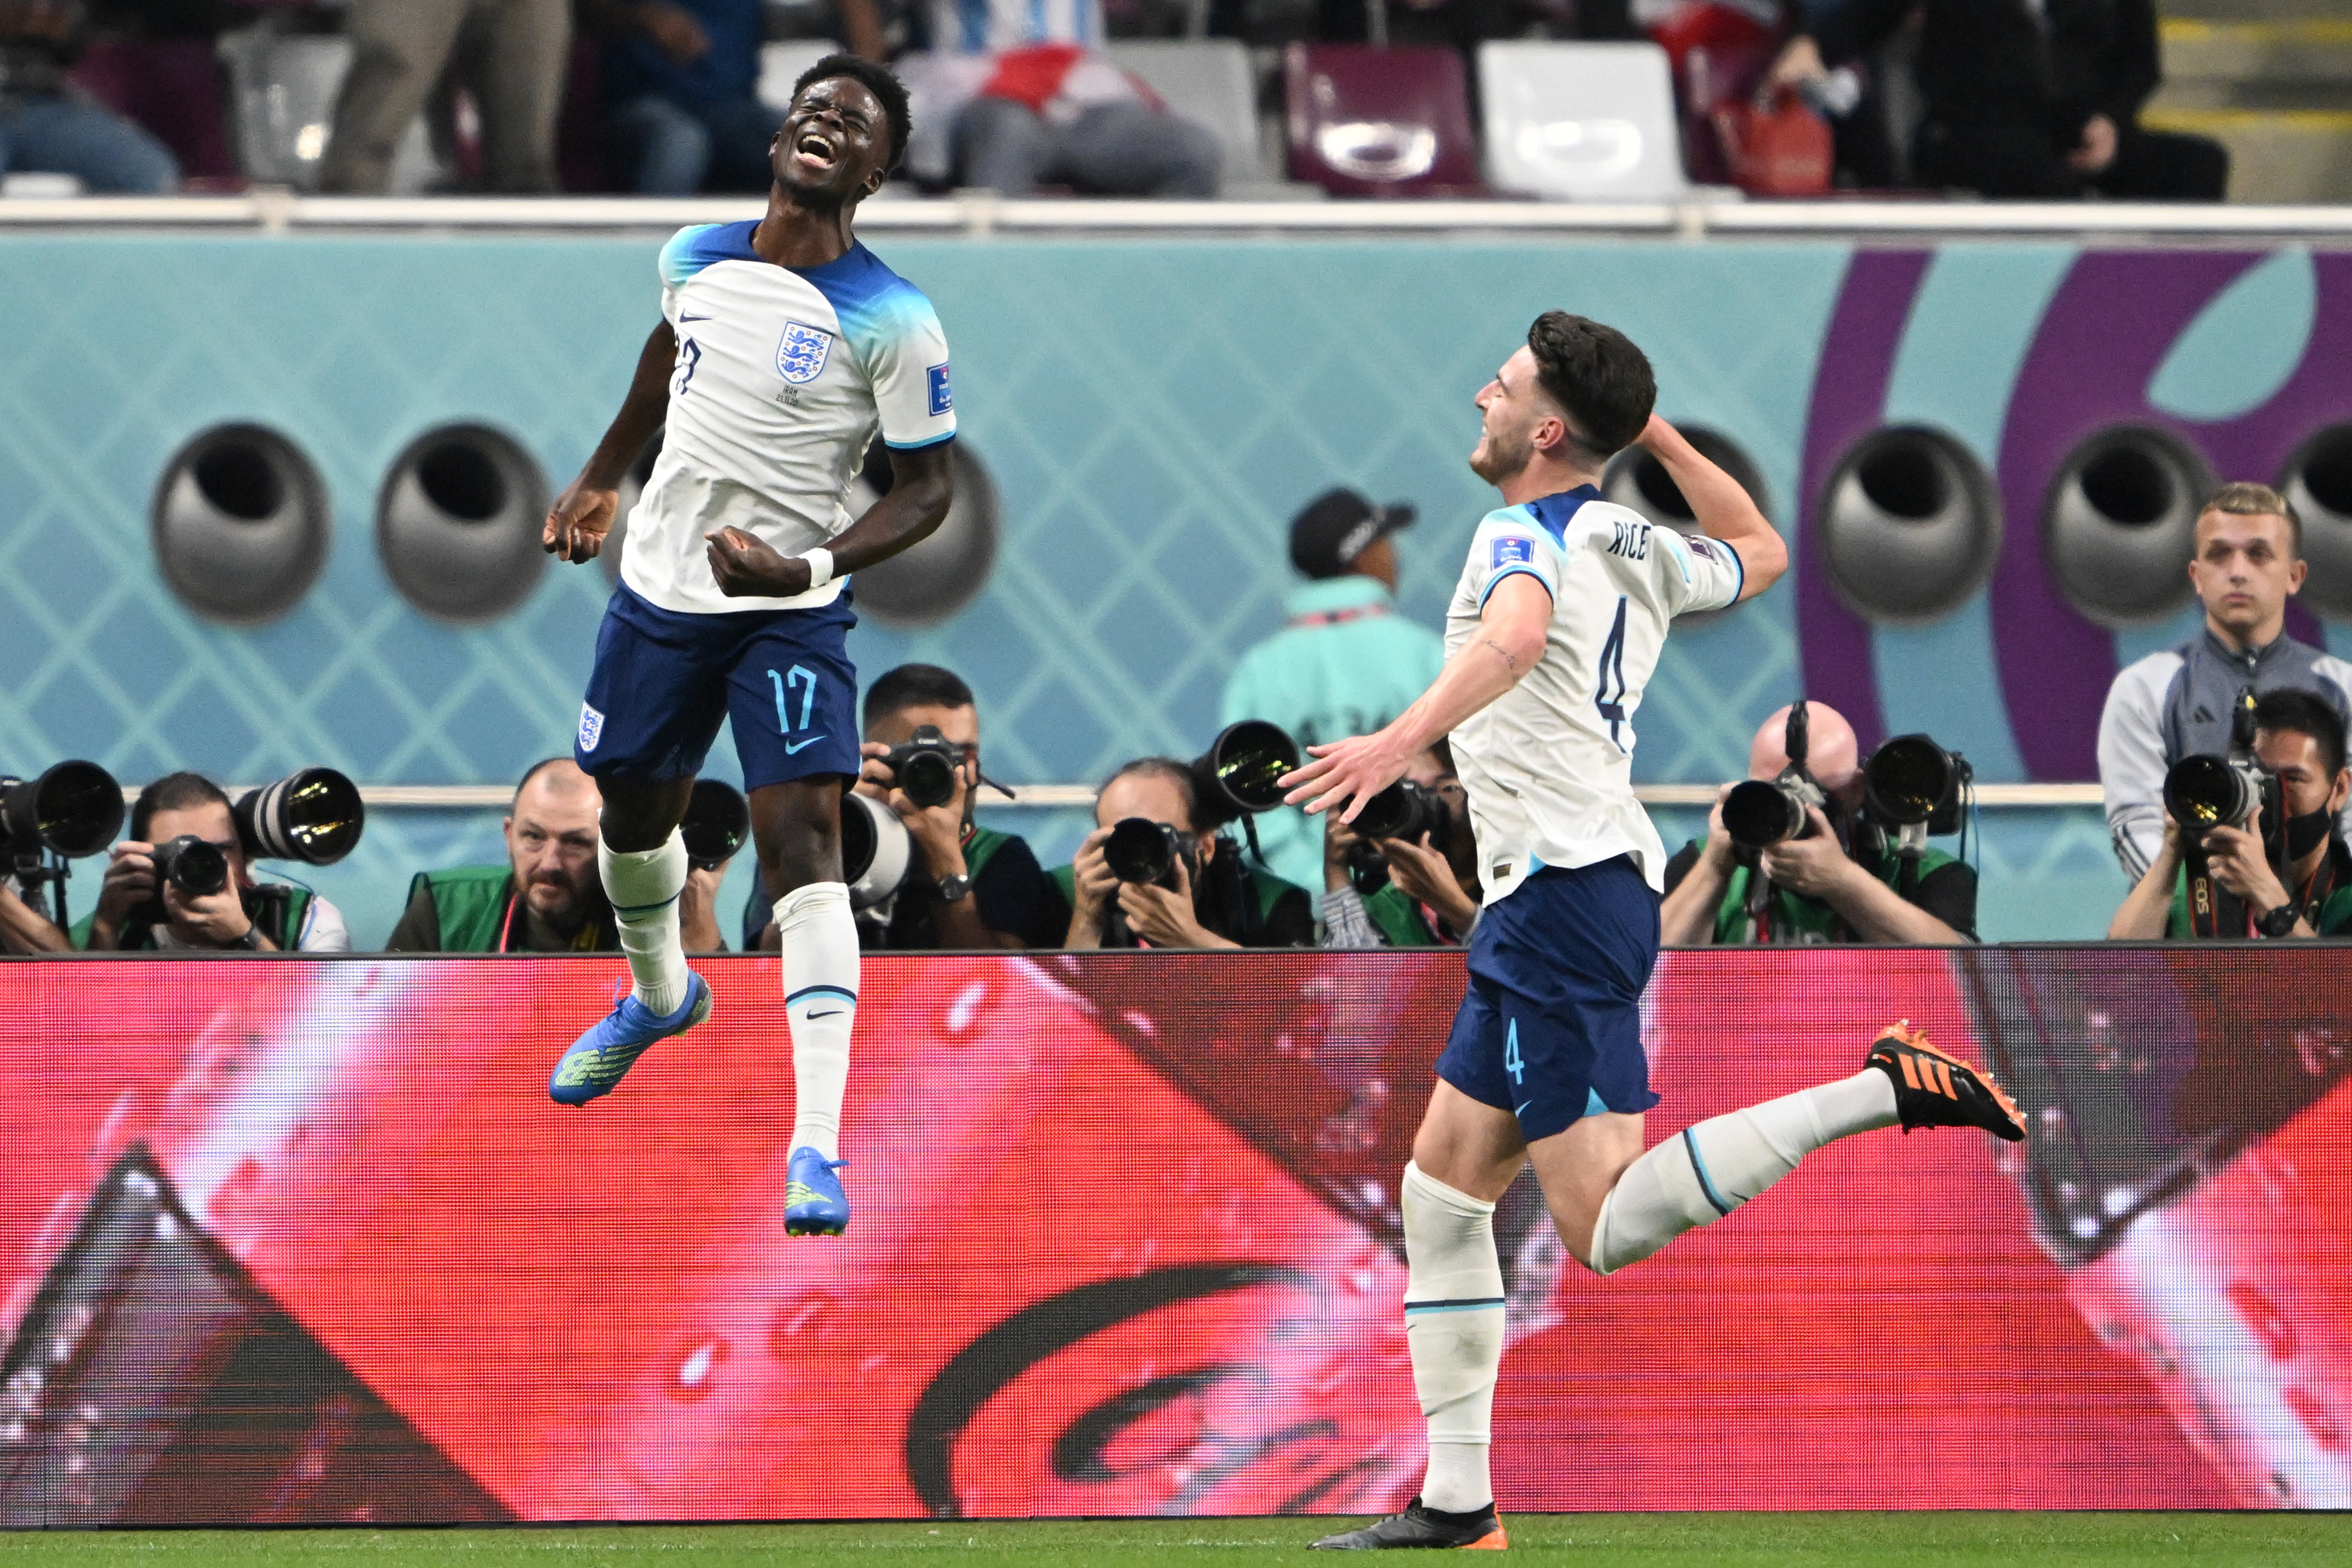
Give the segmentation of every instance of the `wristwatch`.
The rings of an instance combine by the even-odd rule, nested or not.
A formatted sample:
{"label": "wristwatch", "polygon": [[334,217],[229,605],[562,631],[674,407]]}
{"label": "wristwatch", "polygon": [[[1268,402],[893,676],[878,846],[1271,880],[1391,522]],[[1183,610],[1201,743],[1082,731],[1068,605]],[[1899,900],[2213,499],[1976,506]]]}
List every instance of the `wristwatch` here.
{"label": "wristwatch", "polygon": [[2254,928],[2264,937],[2272,939],[2284,938],[2289,934],[2300,917],[2295,906],[2292,900],[2280,905],[2256,920]]}
{"label": "wristwatch", "polygon": [[971,894],[972,883],[970,874],[960,872],[939,878],[936,887],[942,902],[951,904],[960,901]]}

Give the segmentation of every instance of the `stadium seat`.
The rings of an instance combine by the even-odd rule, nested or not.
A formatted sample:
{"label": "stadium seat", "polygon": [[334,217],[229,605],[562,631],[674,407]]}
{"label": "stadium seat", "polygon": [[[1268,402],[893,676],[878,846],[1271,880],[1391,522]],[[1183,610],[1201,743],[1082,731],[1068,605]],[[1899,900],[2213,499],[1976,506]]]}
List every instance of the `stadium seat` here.
{"label": "stadium seat", "polygon": [[1674,198],[1686,190],[1667,54],[1654,43],[1490,42],[1479,46],[1478,59],[1489,180],[1500,189],[1566,200],[1654,200]]}
{"label": "stadium seat", "polygon": [[229,144],[219,64],[205,41],[194,38],[100,37],[86,49],[70,72],[73,80],[100,102],[148,130],[172,151],[184,180],[200,187],[220,188],[242,184],[239,167]]}
{"label": "stadium seat", "polygon": [[[267,23],[221,35],[217,48],[228,69],[237,154],[247,179],[312,190],[332,126],[335,105],[352,55],[350,41],[342,37],[287,34]],[[414,194],[436,183],[442,174],[421,115],[404,135],[394,159],[390,187],[394,194]]]}
{"label": "stadium seat", "polygon": [[1265,184],[1270,178],[1261,149],[1252,74],[1246,47],[1233,39],[1187,39],[1180,40],[1115,40],[1106,44],[1104,52],[1111,61],[1150,87],[1173,112],[1213,132],[1223,152],[1223,182],[1228,188]]}
{"label": "stadium seat", "polygon": [[1289,174],[1340,195],[1483,194],[1460,55],[1450,48],[1293,43],[1283,56]]}
{"label": "stadium seat", "polygon": [[762,103],[781,113],[791,107],[793,85],[802,73],[827,56],[843,51],[841,45],[824,39],[795,39],[765,43],[761,48],[756,95]]}

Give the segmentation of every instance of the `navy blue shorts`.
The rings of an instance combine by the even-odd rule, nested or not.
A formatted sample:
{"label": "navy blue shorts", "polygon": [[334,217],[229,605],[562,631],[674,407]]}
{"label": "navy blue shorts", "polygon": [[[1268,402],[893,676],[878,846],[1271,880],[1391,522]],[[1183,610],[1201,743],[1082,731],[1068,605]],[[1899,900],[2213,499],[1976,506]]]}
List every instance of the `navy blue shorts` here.
{"label": "navy blue shorts", "polygon": [[856,775],[860,766],[856,673],[846,652],[846,633],[856,622],[846,588],[833,605],[805,609],[693,614],[665,611],[623,584],[616,586],[599,630],[594,661],[575,742],[575,760],[591,776],[664,780],[697,775],[723,720],[730,721],[747,790],[823,773]]}
{"label": "navy blue shorts", "polygon": [[1622,856],[1581,868],[1544,867],[1482,914],[1473,932],[1469,954],[1470,984],[1436,1069],[1440,1078],[1478,1101],[1515,1112],[1528,1142],[1560,1132],[1581,1117],[1606,1111],[1634,1114],[1654,1106],[1640,1031],[1640,997],[1650,978],[1660,943],[1660,901],[1630,857]]}

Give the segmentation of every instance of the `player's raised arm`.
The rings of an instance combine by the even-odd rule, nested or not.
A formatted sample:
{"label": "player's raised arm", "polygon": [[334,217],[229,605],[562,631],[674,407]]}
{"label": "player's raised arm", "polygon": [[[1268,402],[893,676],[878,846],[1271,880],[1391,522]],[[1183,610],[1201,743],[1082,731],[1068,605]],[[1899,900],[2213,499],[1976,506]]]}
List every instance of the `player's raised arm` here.
{"label": "player's raised arm", "polygon": [[648,334],[624,404],[582,471],[553,503],[542,527],[542,548],[572,563],[586,562],[597,555],[616,515],[620,482],[664,421],[668,397],[668,384],[677,352],[674,328],[664,319]]}
{"label": "player's raised arm", "polygon": [[1677,485],[1704,533],[1730,546],[1738,556],[1745,578],[1738,597],[1743,600],[1764,592],[1785,573],[1788,562],[1786,544],[1738,481],[1697,450],[1664,418],[1653,414],[1637,441],[1661,461]]}
{"label": "player's raised arm", "polygon": [[1309,748],[1316,760],[1291,775],[1287,801],[1315,814],[1347,804],[1341,821],[1352,822],[1363,803],[1402,774],[1412,758],[1519,684],[1543,655],[1554,601],[1542,578],[1530,572],[1513,572],[1497,579],[1486,597],[1477,631],[1452,655],[1435,682],[1400,716],[1375,734]]}

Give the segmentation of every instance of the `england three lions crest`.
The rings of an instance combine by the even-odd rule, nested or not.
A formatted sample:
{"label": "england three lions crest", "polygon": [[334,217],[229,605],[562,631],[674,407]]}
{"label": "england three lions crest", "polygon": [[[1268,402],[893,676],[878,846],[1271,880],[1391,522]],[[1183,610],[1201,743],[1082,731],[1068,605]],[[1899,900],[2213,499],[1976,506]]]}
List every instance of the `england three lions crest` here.
{"label": "england three lions crest", "polygon": [[825,365],[834,339],[831,332],[796,321],[787,321],[777,352],[777,368],[784,382],[796,385],[808,384],[818,376]]}

